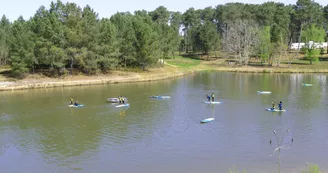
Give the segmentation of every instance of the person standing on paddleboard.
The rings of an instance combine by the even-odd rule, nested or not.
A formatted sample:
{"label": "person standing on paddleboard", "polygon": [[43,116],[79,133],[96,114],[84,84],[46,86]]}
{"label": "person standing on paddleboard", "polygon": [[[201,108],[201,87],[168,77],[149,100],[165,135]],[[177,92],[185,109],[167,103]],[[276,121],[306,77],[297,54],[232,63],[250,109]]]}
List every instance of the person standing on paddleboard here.
{"label": "person standing on paddleboard", "polygon": [[212,102],[214,102],[214,96],[215,98],[214,93],[212,93],[211,98],[212,98]]}
{"label": "person standing on paddleboard", "polygon": [[281,109],[282,111],[282,101],[280,101],[278,105],[280,111]]}
{"label": "person standing on paddleboard", "polygon": [[209,103],[211,101],[211,97],[208,93],[207,95],[207,99]]}

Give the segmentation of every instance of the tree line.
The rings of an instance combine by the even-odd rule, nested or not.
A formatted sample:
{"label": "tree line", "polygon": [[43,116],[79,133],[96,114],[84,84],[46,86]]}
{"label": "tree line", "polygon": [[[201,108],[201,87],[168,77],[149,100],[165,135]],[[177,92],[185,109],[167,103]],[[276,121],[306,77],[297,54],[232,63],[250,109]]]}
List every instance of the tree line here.
{"label": "tree line", "polygon": [[[87,74],[93,74],[101,71],[105,72],[114,68],[123,67],[136,67],[145,69],[150,65],[155,63],[160,59],[172,56],[177,52],[191,53],[200,52],[206,55],[213,51],[219,51],[226,52],[237,59],[242,63],[246,63],[251,56],[257,56],[264,60],[270,60],[288,48],[291,43],[312,41],[321,43],[327,39],[328,21],[328,5],[324,7],[311,0],[298,0],[294,5],[286,5],[282,3],[268,2],[259,5],[238,3],[229,3],[197,10],[191,7],[183,13],[179,12],[173,12],[162,6],[152,11],[139,10],[132,14],[128,12],[114,14],[109,18],[99,18],[97,13],[89,6],[81,8],[75,3],[64,3],[59,0],[51,3],[48,10],[42,5],[28,21],[20,17],[13,22],[9,21],[5,15],[0,20],[0,65],[10,65],[14,74],[22,74],[35,71],[39,69],[47,69],[55,74],[62,74],[69,73],[71,69],[76,68]],[[309,47],[305,51],[311,60],[316,53],[314,48]]]}

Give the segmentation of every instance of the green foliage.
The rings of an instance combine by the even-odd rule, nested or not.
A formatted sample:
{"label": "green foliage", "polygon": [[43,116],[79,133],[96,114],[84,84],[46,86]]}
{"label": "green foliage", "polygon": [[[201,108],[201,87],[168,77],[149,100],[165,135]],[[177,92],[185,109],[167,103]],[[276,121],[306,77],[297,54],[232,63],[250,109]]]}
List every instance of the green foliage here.
{"label": "green foliage", "polygon": [[[101,71],[105,72],[112,69],[122,67],[143,69],[155,63],[161,58],[175,57],[175,52],[179,51],[203,53],[209,55],[211,51],[224,50],[248,57],[256,53],[264,60],[268,60],[272,52],[279,52],[282,46],[271,46],[274,45],[286,45],[290,42],[298,42],[298,37],[305,41],[313,41],[318,42],[322,41],[326,35],[323,28],[328,29],[324,25],[328,20],[328,6],[323,8],[316,2],[309,0],[298,0],[295,5],[285,5],[281,3],[267,2],[260,5],[237,3],[229,3],[197,10],[191,7],[183,13],[171,11],[162,6],[148,12],[144,10],[137,11],[133,14],[128,13],[117,13],[109,18],[98,19],[98,15],[90,6],[80,7],[74,3],[64,3],[59,0],[51,2],[49,9],[43,6],[38,9],[32,18],[26,21],[21,17],[12,23],[4,16],[0,20],[0,65],[10,64],[15,73],[22,74],[40,69],[47,69],[59,74],[75,68],[87,74],[93,74]],[[317,57],[316,51],[306,50],[306,55],[311,61]],[[258,28],[264,28],[257,39]],[[236,39],[226,42],[227,37]],[[233,35],[236,30],[240,31],[238,35]],[[258,52],[252,52],[255,47]],[[246,21],[255,21],[250,24]],[[245,25],[236,25],[238,22]],[[253,43],[246,44],[247,40]]]}
{"label": "green foliage", "polygon": [[268,60],[271,53],[271,49],[270,26],[265,26],[260,33],[260,56],[263,61],[267,61]]}
{"label": "green foliage", "polygon": [[310,64],[312,64],[312,61],[319,61],[319,59],[318,59],[320,55],[320,49],[316,49],[308,48],[307,50],[306,48],[305,58],[309,60],[310,60]]}
{"label": "green foliage", "polygon": [[[229,173],[240,173],[236,166],[235,165],[231,168],[233,169],[229,169]],[[240,172],[243,173],[247,173],[245,169],[244,171]]]}
{"label": "green foliage", "polygon": [[310,164],[308,168],[307,166],[307,168],[304,172],[303,170],[302,173],[320,173],[320,169],[318,165],[314,164]]}
{"label": "green foliage", "polygon": [[307,44],[309,41],[320,42],[324,42],[326,36],[326,32],[325,31],[322,27],[318,27],[314,24],[310,24],[312,25],[307,26],[302,33],[302,40],[306,42]]}

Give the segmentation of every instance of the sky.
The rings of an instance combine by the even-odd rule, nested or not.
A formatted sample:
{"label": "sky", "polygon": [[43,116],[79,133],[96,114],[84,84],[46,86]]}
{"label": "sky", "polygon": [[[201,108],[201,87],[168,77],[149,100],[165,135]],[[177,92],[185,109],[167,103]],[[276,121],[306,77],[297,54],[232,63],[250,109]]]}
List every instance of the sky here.
{"label": "sky", "polygon": [[[95,10],[98,14],[100,18],[105,17],[109,17],[117,12],[133,12],[137,10],[143,10],[151,11],[162,5],[170,11],[176,11],[185,12],[188,8],[193,7],[196,9],[202,9],[210,6],[215,7],[216,5],[223,4],[231,2],[238,2],[245,3],[260,4],[267,1],[263,0],[106,0],[62,0],[62,2],[73,2],[82,7],[88,5]],[[21,14],[26,20],[33,16],[39,7],[43,5],[48,9],[52,0],[0,0],[0,13],[1,17],[4,14],[11,21],[15,21]],[[281,2],[285,4],[295,4],[297,0],[270,0],[276,2]],[[327,5],[328,1],[326,0],[314,0],[323,6]]]}

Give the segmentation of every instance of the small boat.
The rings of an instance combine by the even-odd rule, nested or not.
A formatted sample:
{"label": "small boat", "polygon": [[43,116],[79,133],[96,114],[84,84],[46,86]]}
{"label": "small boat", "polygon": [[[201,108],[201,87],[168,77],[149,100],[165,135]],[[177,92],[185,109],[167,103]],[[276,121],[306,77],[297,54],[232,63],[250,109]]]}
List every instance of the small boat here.
{"label": "small boat", "polygon": [[214,118],[208,118],[200,121],[202,122],[200,123],[205,123],[210,122],[214,120]]}
{"label": "small boat", "polygon": [[267,108],[264,110],[271,112],[285,112],[287,110],[281,109],[283,110],[275,109]]}
{"label": "small boat", "polygon": [[128,103],[124,103],[126,104],[121,104],[114,106],[117,108],[123,107],[127,107],[131,104]]}
{"label": "small boat", "polygon": [[84,107],[84,105],[83,104],[73,105],[75,104],[71,104],[67,106],[70,106],[68,107],[75,108]]}
{"label": "small boat", "polygon": [[150,96],[150,98],[159,99],[170,99],[172,97],[168,96]]}
{"label": "small boat", "polygon": [[269,91],[257,91],[258,94],[271,94],[273,92]]}
{"label": "small boat", "polygon": [[[113,103],[118,103],[119,101],[119,99],[117,98],[107,98],[107,101]],[[125,98],[124,96],[123,98],[126,103],[127,99],[126,96]]]}
{"label": "small boat", "polygon": [[302,86],[313,86],[313,84],[302,84]]}

